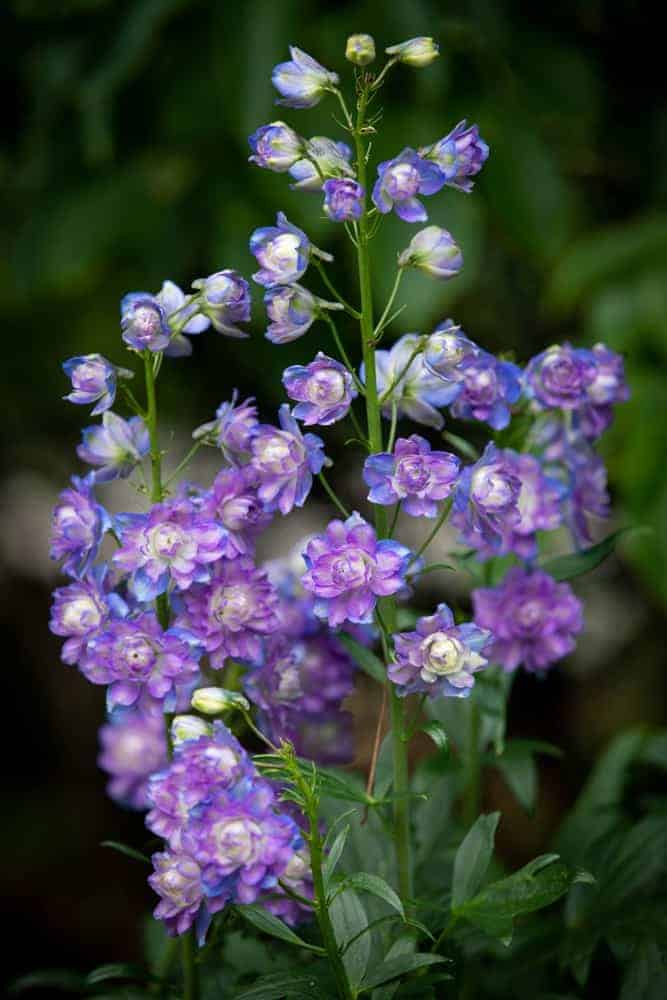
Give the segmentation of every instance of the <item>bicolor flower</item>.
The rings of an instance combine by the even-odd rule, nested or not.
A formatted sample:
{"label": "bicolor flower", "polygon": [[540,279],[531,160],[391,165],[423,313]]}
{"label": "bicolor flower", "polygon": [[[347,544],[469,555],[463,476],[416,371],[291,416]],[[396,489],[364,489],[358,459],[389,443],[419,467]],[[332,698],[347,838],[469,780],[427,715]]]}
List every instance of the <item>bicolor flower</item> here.
{"label": "bicolor flower", "polygon": [[495,430],[501,430],[509,424],[511,417],[511,406],[518,401],[521,394],[521,370],[513,363],[500,360],[485,351],[480,351],[477,355],[463,362],[459,367],[460,383],[460,392],[452,403],[450,413],[457,419],[473,419],[486,422]]}
{"label": "bicolor flower", "polygon": [[324,260],[333,260],[332,256],[314,247],[304,232],[289,222],[284,213],[278,212],[276,226],[256,229],[252,234],[250,240],[250,249],[260,265],[260,270],[253,275],[253,279],[259,284],[269,288],[279,285],[286,285],[296,282],[307,270],[311,255],[317,256]]}
{"label": "bicolor flower", "polygon": [[[420,334],[410,333],[400,338],[389,351],[377,350],[375,356],[377,385],[384,415],[390,418],[392,411],[392,405],[396,405],[399,415],[404,415],[418,423],[438,429],[444,425],[444,419],[439,409],[448,405],[459,391],[458,385],[449,385],[426,368],[422,350],[424,339]],[[363,365],[360,371],[362,383],[366,379]]]}
{"label": "bicolor flower", "polygon": [[428,217],[425,208],[416,195],[432,195],[441,189],[444,183],[444,179],[438,167],[433,163],[422,159],[416,151],[406,147],[396,158],[378,164],[378,178],[373,188],[372,197],[373,202],[381,214],[388,214],[393,208],[402,220],[410,223],[426,221]]}
{"label": "bicolor flower", "polygon": [[138,351],[149,350],[153,352],[163,351],[169,344],[172,332],[167,320],[165,309],[155,296],[145,292],[133,292],[125,295],[121,301],[121,321],[122,339],[131,348]]}
{"label": "bicolor flower", "polygon": [[303,156],[288,171],[295,182],[290,188],[301,191],[317,192],[322,190],[324,182],[327,178],[354,178],[355,174],[351,164],[352,150],[346,143],[335,141],[327,137],[317,136],[306,141]]}
{"label": "bicolor flower", "polygon": [[290,46],[291,60],[277,65],[272,72],[272,81],[275,88],[282,97],[275,103],[297,109],[313,108],[326,93],[338,84],[339,79],[336,73],[327,70],[309,55],[295,46]]}
{"label": "bicolor flower", "polygon": [[426,368],[432,373],[447,382],[453,384],[459,384],[463,382],[465,367],[467,362],[482,353],[480,348],[461,331],[461,327],[455,324],[451,319],[447,319],[437,326],[433,332],[425,340],[423,355]]}
{"label": "bicolor flower", "polygon": [[325,532],[312,538],[308,543],[304,555],[307,571],[302,578],[303,587],[316,597],[314,609],[317,616],[336,628],[346,621],[361,623],[370,622],[378,599],[404,590],[406,573],[411,557],[410,551],[400,543],[387,539],[377,540],[375,529],[355,512],[345,522],[334,520],[330,522]]}
{"label": "bicolor flower", "polygon": [[467,193],[471,192],[474,185],[470,178],[478,174],[487,160],[489,153],[489,146],[480,138],[478,125],[467,126],[467,122],[463,120],[446,136],[430,146],[420,149],[419,154],[426,159],[431,160],[437,164],[445,178],[445,184]]}
{"label": "bicolor flower", "polygon": [[494,640],[488,654],[491,660],[500,664],[507,671],[512,671],[522,664],[529,672],[541,672],[574,650],[576,643],[575,637],[583,628],[582,606],[568,583],[558,583],[548,574],[540,570],[530,570],[514,567],[508,571],[500,585],[492,588],[478,588],[472,594],[475,621],[492,632]]}
{"label": "bicolor flower", "polygon": [[325,214],[332,220],[338,222],[352,221],[359,219],[363,211],[364,189],[357,181],[349,178],[332,178],[324,181],[323,188],[325,196],[324,205]]}
{"label": "bicolor flower", "polygon": [[521,484],[512,461],[508,459],[505,453],[490,442],[479,460],[475,464],[465,467],[461,474],[455,491],[451,521],[452,525],[458,528],[464,541],[476,548],[484,549],[489,547],[497,551],[509,531],[513,530],[520,521],[519,499]]}
{"label": "bicolor flower", "polygon": [[401,502],[403,511],[413,516],[436,517],[440,502],[453,492],[460,470],[460,460],[448,452],[433,451],[428,441],[416,434],[396,441],[393,453],[381,453],[370,455],[364,463],[363,477],[370,490],[368,497],[370,502],[382,505],[391,505]]}
{"label": "bicolor flower", "polygon": [[220,448],[226,461],[238,465],[249,456],[251,439],[256,432],[259,423],[256,405],[253,397],[237,404],[239,390],[234,390],[231,401],[221,403],[216,412],[216,419],[197,428],[193,433],[193,439],[210,438]]}
{"label": "bicolor flower", "polygon": [[106,411],[103,415],[101,424],[85,428],[82,432],[82,442],[77,448],[77,454],[80,459],[90,465],[98,467],[94,474],[94,482],[99,483],[108,482],[117,478],[127,478],[148,453],[150,449],[149,432],[142,418],[135,416],[126,421],[111,411]]}
{"label": "bicolor flower", "polygon": [[185,333],[190,336],[199,334],[207,329],[210,325],[210,319],[200,312],[200,304],[196,296],[186,296],[180,287],[170,280],[165,280],[156,298],[163,308],[172,332],[171,340],[164,352],[167,357],[180,357],[189,356],[192,352],[192,347]]}
{"label": "bicolor flower", "polygon": [[117,367],[99,354],[90,354],[69,359],[61,365],[72,384],[72,392],[63,398],[75,404],[81,405],[96,404],[90,413],[94,416],[98,415],[109,409],[115,401],[118,378],[133,379],[134,373],[127,369]]}
{"label": "bicolor flower", "polygon": [[288,343],[301,337],[307,332],[323,310],[339,310],[343,308],[339,303],[328,302],[314,295],[299,284],[271,287],[266,292],[264,301],[270,322],[265,335],[270,342],[277,344]]}
{"label": "bicolor flower", "polygon": [[50,555],[53,560],[63,560],[62,571],[68,575],[80,580],[87,574],[97,556],[104,535],[111,528],[111,518],[105,509],[96,501],[93,490],[95,480],[92,472],[82,478],[73,476],[71,480],[72,486],[63,491],[53,512],[52,521]]}
{"label": "bicolor flower", "polygon": [[399,255],[398,264],[399,268],[414,267],[437,279],[446,280],[456,276],[461,270],[463,266],[463,256],[458,246],[449,232],[437,226],[428,226],[413,237],[408,247]]}
{"label": "bicolor flower", "polygon": [[401,697],[417,692],[436,697],[468,697],[474,685],[474,674],[488,665],[488,648],[492,637],[490,632],[474,623],[455,624],[454,616],[450,608],[444,603],[437,607],[435,614],[419,618],[414,631],[398,633],[394,636],[395,660],[388,665],[388,676],[398,687],[398,693]]}
{"label": "bicolor flower", "polygon": [[261,424],[251,443],[252,453],[251,466],[258,478],[257,496],[267,511],[279,510],[284,516],[294,508],[302,506],[311,490],[313,475],[320,472],[326,461],[323,441],[317,436],[310,433],[303,435],[287,404],[283,404],[279,411],[280,429],[272,425]]}
{"label": "bicolor flower", "polygon": [[71,665],[76,664],[88,640],[105,624],[109,617],[124,617],[129,609],[120,596],[109,589],[108,573],[106,565],[100,565],[90,570],[84,578],[54,591],[49,628],[55,634],[66,638],[62,648],[61,657],[64,663]]}
{"label": "bicolor flower", "polygon": [[318,424],[325,426],[342,419],[348,412],[352,401],[357,395],[352,376],[341,363],[318,351],[316,358],[306,366],[294,365],[287,368],[283,374],[282,380],[288,396],[297,403],[293,410],[293,416],[308,426]]}
{"label": "bicolor flower", "polygon": [[261,127],[249,137],[248,141],[252,151],[249,161],[260,167],[277,172],[287,172],[303,155],[305,140],[295,132],[292,128],[281,121],[276,121]]}
{"label": "bicolor flower", "polygon": [[423,68],[431,64],[439,56],[439,47],[432,37],[419,36],[405,41],[385,49],[386,53],[406,65],[416,68]]}
{"label": "bicolor flower", "polygon": [[251,301],[249,284],[237,270],[225,269],[202,279],[198,279],[192,282],[192,287],[199,291],[198,305],[201,313],[209,319],[214,329],[218,332],[234,338],[247,338],[249,334],[239,328],[238,323],[247,323],[250,319]]}
{"label": "bicolor flower", "polygon": [[554,345],[530,360],[525,370],[525,382],[527,394],[534,400],[538,408],[546,409],[553,408],[568,410],[579,409],[587,400],[589,387],[593,385],[597,375],[595,356],[589,350],[574,348],[569,344],[561,345]]}
{"label": "bicolor flower", "polygon": [[254,551],[254,539],[270,520],[257,496],[257,476],[250,466],[234,467],[223,468],[218,474],[209,490],[197,499],[197,507],[203,517],[218,522],[225,530],[225,549],[223,553],[224,558],[233,559],[240,555],[251,555]]}
{"label": "bicolor flower", "polygon": [[146,714],[140,711],[116,709],[111,715],[109,721],[99,729],[99,740],[101,751],[97,760],[98,766],[110,776],[105,790],[110,798],[122,805],[137,810],[148,810],[148,785],[151,775],[165,767],[167,763],[167,750],[164,719],[156,714]]}

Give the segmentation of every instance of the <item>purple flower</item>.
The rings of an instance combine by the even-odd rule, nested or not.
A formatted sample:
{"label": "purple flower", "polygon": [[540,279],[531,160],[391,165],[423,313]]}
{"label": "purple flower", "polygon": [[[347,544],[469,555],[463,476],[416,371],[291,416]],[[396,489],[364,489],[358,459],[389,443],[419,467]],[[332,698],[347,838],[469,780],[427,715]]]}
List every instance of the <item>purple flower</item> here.
{"label": "purple flower", "polygon": [[204,585],[196,585],[183,595],[184,613],[177,621],[202,641],[210,657],[211,666],[216,670],[224,667],[226,658],[230,656],[252,663],[258,662],[261,658],[263,637],[274,632],[278,625],[277,607],[278,597],[265,572],[258,569],[250,558],[241,556],[233,560],[217,561],[211,581]]}
{"label": "purple flower", "polygon": [[171,340],[164,352],[167,357],[181,357],[188,356],[193,352],[189,339],[183,334],[196,335],[206,330],[210,325],[210,320],[199,312],[199,304],[194,296],[186,296],[179,286],[168,280],[163,282],[162,287],[156,298],[163,308],[172,332]]}
{"label": "purple flower", "polygon": [[125,295],[121,301],[121,321],[122,339],[130,347],[138,351],[148,350],[155,352],[163,351],[168,345],[172,334],[164,308],[155,296],[145,292],[133,292]]}
{"label": "purple flower", "polygon": [[[154,872],[148,879],[149,884],[160,897],[160,901],[153,912],[154,917],[164,923],[168,934],[172,936],[185,934],[196,921],[199,927],[198,916],[202,916],[203,892],[201,868],[191,856],[183,852],[164,851],[153,855],[151,859],[154,867]],[[209,917],[203,930],[204,935],[210,921]],[[201,943],[201,932],[199,938]]]}
{"label": "purple flower", "polygon": [[127,478],[150,450],[149,432],[142,418],[135,416],[126,421],[111,411],[106,411],[103,415],[101,424],[85,428],[82,432],[82,442],[77,448],[77,455],[83,461],[99,468],[94,474],[94,481],[99,484],[118,478]]}
{"label": "purple flower", "polygon": [[197,505],[200,513],[206,520],[214,520],[225,529],[225,548],[222,556],[230,560],[240,555],[251,555],[254,551],[254,537],[269,523],[270,517],[264,510],[257,496],[256,477],[252,469],[246,466],[242,468],[234,467],[223,469],[216,477],[209,491],[199,498]]}
{"label": "purple flower", "polygon": [[308,290],[297,284],[283,286],[278,286],[268,289],[265,295],[265,303],[270,323],[266,333],[266,339],[276,344],[284,344],[299,338],[307,332],[314,321],[320,316],[323,309],[338,309],[343,308],[337,303],[329,303],[313,295]]}
{"label": "purple flower", "polygon": [[152,774],[162,769],[167,763],[167,750],[164,719],[156,715],[149,715],[133,710],[115,710],[109,721],[98,730],[101,750],[97,763],[110,777],[107,787],[107,794],[115,801],[137,810],[147,810],[149,805],[147,796],[149,779]]}
{"label": "purple flower", "polygon": [[597,368],[593,352],[583,349],[576,349],[568,344],[552,346],[531,360],[525,370],[526,391],[540,409],[557,408],[568,410],[578,409],[587,401],[588,389],[594,383],[597,373]]}
{"label": "purple flower", "polygon": [[314,361],[306,366],[296,365],[290,366],[284,371],[282,379],[288,396],[298,404],[293,410],[293,416],[308,425],[320,424],[324,426],[329,425],[341,419],[347,414],[353,398],[357,396],[352,377],[343,365],[319,351]]}
{"label": "purple flower", "polygon": [[328,71],[309,55],[295,46],[290,46],[291,60],[277,65],[272,72],[272,82],[281,97],[276,103],[292,108],[301,109],[314,107],[328,91],[335,87],[339,79],[336,73]]}
{"label": "purple flower", "polygon": [[452,319],[447,319],[437,326],[433,332],[425,340],[423,353],[425,366],[433,374],[450,383],[459,383],[463,381],[464,364],[481,353],[481,349],[461,332],[461,327],[455,324]]}
{"label": "purple flower", "polygon": [[592,350],[596,366],[596,375],[587,388],[587,400],[580,414],[580,428],[585,437],[590,440],[596,440],[613,422],[613,407],[618,403],[628,401],[630,394],[625,378],[623,357],[601,344],[596,344]]}
{"label": "purple flower", "polygon": [[396,441],[393,453],[380,453],[369,456],[366,460],[363,472],[365,483],[371,487],[368,498],[373,504],[390,505],[401,502],[405,512],[413,516],[436,517],[440,502],[451,494],[455,486],[460,470],[460,460],[450,453],[432,450],[428,441],[416,434]]}
{"label": "purple flower", "polygon": [[439,56],[439,47],[432,37],[418,36],[385,49],[386,53],[402,63],[415,68],[423,68],[431,64]]}
{"label": "purple flower", "polygon": [[451,405],[451,415],[458,419],[474,419],[487,422],[495,430],[501,430],[509,424],[511,417],[511,405],[517,402],[521,394],[520,369],[513,363],[500,360],[481,350],[477,355],[461,363],[459,370],[461,378],[460,383],[461,390]]}
{"label": "purple flower", "polygon": [[252,397],[237,405],[238,391],[234,390],[231,401],[221,403],[216,412],[216,419],[199,427],[193,434],[194,439],[211,436],[222,451],[225,460],[233,464],[238,464],[249,457],[251,440],[259,425],[256,404]]}
{"label": "purple flower", "polygon": [[248,780],[254,776],[254,769],[245,751],[223,723],[216,721],[211,735],[185,741],[176,745],[173,757],[160,772],[152,775],[148,786],[147,797],[150,810],[146,818],[146,827],[165,840],[174,851],[182,848],[182,836],[192,810],[216,791],[231,790],[240,783],[247,788]]}
{"label": "purple flower", "polygon": [[345,222],[359,219],[362,213],[365,194],[364,188],[355,180],[348,178],[334,178],[324,181],[323,188],[325,194],[324,207],[325,214],[335,222]]}
{"label": "purple flower", "polygon": [[260,167],[277,172],[286,172],[303,156],[304,146],[304,140],[290,127],[280,120],[261,127],[250,136],[248,141],[252,151],[249,161]]}
{"label": "purple flower", "polygon": [[417,195],[431,195],[440,190],[445,182],[439,169],[435,164],[425,161],[413,149],[405,148],[398,156],[391,160],[385,161],[378,165],[378,178],[373,189],[372,196],[373,202],[381,214],[387,214],[394,208],[398,217],[407,222],[422,222],[427,220],[427,214]]}
{"label": "purple flower", "polygon": [[96,502],[93,491],[94,475],[91,471],[85,478],[71,477],[72,487],[64,490],[60,495],[59,502],[53,510],[50,555],[53,560],[64,560],[62,566],[63,572],[76,578],[81,578],[85,576],[96,558],[104,535],[111,527],[111,520],[105,509]]}
{"label": "purple flower", "polygon": [[61,365],[65,373],[71,380],[73,391],[63,398],[78,405],[96,404],[91,412],[93,416],[98,415],[109,409],[114,403],[118,378],[133,378],[133,372],[123,368],[118,368],[98,353],[70,358]]}
{"label": "purple flower", "polygon": [[417,692],[429,694],[433,697],[449,696],[458,697],[468,697],[474,684],[474,673],[487,665],[487,648],[491,639],[491,633],[473,623],[456,625],[451,609],[445,603],[438,605],[435,614],[419,618],[414,631],[399,633],[394,636],[395,661],[388,665],[388,676],[398,687],[398,695],[403,696]]}
{"label": "purple flower", "polygon": [[67,637],[62,649],[61,657],[63,662],[72,665],[77,662],[87,642],[106,622],[111,614],[121,617],[127,614],[127,605],[118,595],[109,591],[106,566],[101,565],[90,570],[84,578],[54,591],[49,628],[56,635]]}
{"label": "purple flower", "polygon": [[295,183],[290,186],[294,190],[316,192],[322,191],[326,178],[354,178],[354,171],[351,165],[352,151],[348,145],[342,142],[337,142],[327,137],[317,136],[307,140],[303,158],[299,160],[288,170]]}
{"label": "purple flower", "polygon": [[566,504],[566,519],[577,547],[580,548],[591,543],[593,539],[590,529],[589,521],[591,517],[606,519],[610,513],[610,500],[607,488],[607,472],[604,462],[591,447],[582,443],[579,447],[569,447],[565,456],[565,475],[569,489]]}
{"label": "purple flower", "polygon": [[[394,403],[400,416],[404,415],[418,423],[441,429],[445,421],[438,409],[449,404],[459,390],[458,385],[448,385],[425,367],[422,349],[425,338],[414,332],[400,338],[389,351],[380,350],[375,352],[376,376],[379,395],[385,417],[390,417]],[[361,380],[365,382],[365,369],[361,366]]]}
{"label": "purple flower", "polygon": [[[313,883],[311,869],[310,855],[307,846],[304,845],[293,853],[287,866],[279,881],[293,892],[307,899],[313,899]],[[279,885],[266,900],[261,901],[266,909],[289,925],[294,926],[305,921],[312,919],[312,909],[288,895]]]}
{"label": "purple flower", "polygon": [[193,636],[179,629],[162,630],[153,612],[146,612],[133,619],[111,620],[89,640],[79,664],[80,670],[88,680],[95,684],[108,684],[107,699],[109,711],[116,705],[133,705],[145,694],[164,703],[166,712],[174,709],[176,700],[176,685],[184,683],[198,672],[198,660],[201,653]]}
{"label": "purple flower", "polygon": [[412,267],[420,269],[430,276],[442,280],[447,280],[457,275],[463,267],[463,257],[460,249],[449,232],[439,226],[431,225],[420,231],[413,237],[408,247],[399,255],[398,264],[399,268]]}
{"label": "purple flower", "polygon": [[430,146],[419,150],[421,156],[436,163],[445,178],[445,184],[467,193],[471,191],[474,185],[469,179],[480,172],[489,155],[489,146],[480,138],[478,125],[467,126],[467,122],[463,120],[446,136]]}
{"label": "purple flower", "polygon": [[540,570],[529,571],[518,567],[512,567],[498,587],[475,589],[472,594],[475,622],[493,632],[493,644],[488,653],[489,659],[502,665],[506,671],[512,671],[522,664],[529,672],[542,671],[571,652],[575,646],[575,636],[583,629],[582,606],[567,583],[558,583],[546,573]]}
{"label": "purple flower", "polygon": [[378,598],[393,595],[404,588],[406,572],[411,558],[409,550],[395,541],[385,539],[378,541],[374,530],[356,511],[345,522],[334,520],[330,522],[325,532],[312,538],[307,545],[304,555],[308,571],[302,578],[303,586],[317,597],[314,608],[315,614],[335,628],[347,621],[362,623],[370,622]]}
{"label": "purple flower", "polygon": [[520,523],[519,497],[522,483],[516,473],[513,461],[502,451],[490,442],[479,460],[473,465],[465,467],[460,476],[454,495],[453,510],[451,522],[459,530],[464,541],[476,548],[498,550],[507,534]]}
{"label": "purple flower", "polygon": [[260,265],[260,270],[253,275],[254,281],[268,288],[295,283],[304,273],[308,266],[311,255],[317,256],[324,260],[333,260],[331,256],[313,246],[304,232],[289,222],[283,212],[278,212],[276,226],[257,228],[250,237],[250,249]]}
{"label": "purple flower", "polygon": [[211,573],[211,565],[220,559],[226,545],[225,531],[220,525],[199,515],[190,503],[184,500],[176,500],[154,505],[147,514],[122,514],[117,517],[116,522],[122,544],[113,557],[113,563],[123,571],[131,574],[130,590],[140,602],[152,601],[160,594],[165,592],[170,582],[179,590],[185,590],[194,583],[209,580]]}
{"label": "purple flower", "polygon": [[202,314],[209,319],[214,329],[218,332],[234,338],[245,338],[250,335],[238,327],[238,323],[245,323],[250,320],[251,300],[248,282],[236,270],[226,269],[192,282],[192,287],[198,290],[200,294],[198,306]]}
{"label": "purple flower", "polygon": [[308,433],[303,435],[295,419],[290,413],[288,404],[283,404],[279,411],[280,430],[272,425],[261,424],[251,442],[252,452],[251,466],[257,475],[259,483],[257,494],[267,511],[279,510],[285,516],[296,506],[301,508],[311,490],[313,475],[320,472],[326,461],[323,442],[318,436]]}

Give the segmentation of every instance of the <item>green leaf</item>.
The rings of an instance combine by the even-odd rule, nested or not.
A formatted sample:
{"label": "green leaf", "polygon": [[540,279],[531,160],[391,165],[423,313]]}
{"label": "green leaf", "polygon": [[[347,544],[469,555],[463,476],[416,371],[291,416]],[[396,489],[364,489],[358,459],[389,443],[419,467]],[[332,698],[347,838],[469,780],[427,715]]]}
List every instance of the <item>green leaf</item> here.
{"label": "green leaf", "polygon": [[116,980],[127,980],[133,982],[145,982],[154,978],[147,970],[140,966],[128,963],[114,963],[101,966],[89,973],[86,978],[86,986],[92,986],[104,982]]}
{"label": "green leaf", "polygon": [[452,889],[452,910],[456,911],[478,891],[493,855],[495,835],[500,816],[499,811],[478,817],[459,847],[455,856]]}
{"label": "green leaf", "polygon": [[443,724],[437,720],[433,720],[420,727],[420,731],[425,732],[432,740],[441,753],[447,753],[449,749],[449,741],[447,733]]}
{"label": "green leaf", "polygon": [[360,992],[365,992],[399,977],[407,973],[413,972],[426,967],[442,963],[446,961],[443,957],[427,953],[415,953],[403,955],[388,961],[384,961],[380,967],[374,971],[364,980]]}
{"label": "green leaf", "polygon": [[337,835],[323,863],[323,872],[325,887],[327,887],[339,861],[345,846],[350,830],[350,826],[346,825]]}
{"label": "green leaf", "polygon": [[86,985],[85,977],[80,973],[64,969],[46,969],[29,973],[14,980],[9,984],[8,993],[11,996],[19,995],[29,990],[50,988],[75,993],[84,993]]}
{"label": "green leaf", "polygon": [[360,934],[368,925],[368,916],[357,894],[351,889],[346,889],[334,898],[329,905],[329,913],[335,936],[350,983],[355,989],[361,983],[366,972],[371,951],[372,939],[371,934]]}
{"label": "green leaf", "polygon": [[485,670],[479,674],[472,695],[478,703],[482,716],[484,741],[491,741],[497,754],[502,754],[504,749],[507,704],[514,678],[514,673],[507,673],[500,668]]}
{"label": "green leaf", "polygon": [[282,940],[292,945],[322,954],[323,949],[308,943],[302,939],[280,920],[261,906],[252,904],[236,906],[237,913],[257,929],[262,932]]}
{"label": "green leaf", "polygon": [[148,864],[150,864],[150,858],[138,850],[121,842],[107,840],[102,842],[100,846],[110,848],[126,856],[138,861]]}
{"label": "green leaf", "polygon": [[537,770],[534,760],[534,754],[541,753],[552,756],[562,756],[562,751],[550,744],[537,741],[521,740],[513,740],[507,745],[503,754],[499,757],[494,758],[491,762],[501,772],[507,783],[521,805],[530,813],[534,809],[537,795]]}
{"label": "green leaf", "polygon": [[513,920],[518,916],[546,907],[564,895],[573,883],[581,877],[579,873],[571,873],[566,866],[558,862],[559,855],[550,854],[539,857],[511,876],[486,886],[481,892],[461,905],[453,908],[454,915],[457,919],[464,918],[490,935],[509,945],[513,931]]}
{"label": "green leaf", "polygon": [[656,941],[646,938],[637,944],[624,977],[619,1000],[662,1000],[667,994],[667,967],[665,954]]}
{"label": "green leaf", "polygon": [[386,683],[387,673],[385,666],[377,656],[351,636],[344,632],[339,632],[336,637],[359,667],[373,679],[382,684]]}
{"label": "green leaf", "polygon": [[253,986],[239,994],[235,994],[235,1000],[331,1000],[331,994],[324,991],[317,977],[313,975],[300,975],[293,972],[273,974],[262,977]]}
{"label": "green leaf", "polygon": [[539,567],[558,581],[565,581],[575,578],[592,570],[602,563],[614,550],[620,538],[633,529],[626,527],[611,534],[597,544],[579,552],[552,558],[542,563]]}
{"label": "green leaf", "polygon": [[454,447],[464,456],[475,462],[480,458],[479,454],[477,450],[473,445],[463,438],[449,431],[442,431],[441,437]]}
{"label": "green leaf", "polygon": [[405,919],[405,915],[402,903],[396,892],[379,876],[364,872],[357,872],[346,877],[336,888],[333,898],[348,889],[366,892],[382,899],[395,910]]}

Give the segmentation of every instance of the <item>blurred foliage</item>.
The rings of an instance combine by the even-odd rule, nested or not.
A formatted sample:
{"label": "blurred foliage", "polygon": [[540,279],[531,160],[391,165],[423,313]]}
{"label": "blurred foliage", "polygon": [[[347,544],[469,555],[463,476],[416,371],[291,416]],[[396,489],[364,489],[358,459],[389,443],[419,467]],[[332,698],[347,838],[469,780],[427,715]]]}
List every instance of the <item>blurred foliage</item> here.
{"label": "blurred foliage", "polygon": [[[380,46],[423,32],[439,38],[444,56],[426,72],[400,71],[391,78],[384,97],[385,115],[374,151],[380,158],[439,137],[464,116],[477,121],[493,152],[472,198],[451,192],[432,202],[432,220],[452,230],[465,250],[464,276],[446,287],[411,274],[401,329],[427,329],[451,312],[473,338],[493,350],[511,350],[522,360],[559,338],[589,344],[601,339],[625,353],[634,395],[604,443],[622,518],[656,527],[633,552],[652,592],[667,600],[667,481],[663,458],[667,444],[667,401],[663,376],[667,350],[667,213],[664,162],[667,107],[661,88],[657,44],[633,3],[571,0],[554,7],[483,0],[324,3],[320,0],[256,0],[235,6],[206,0],[8,0],[0,15],[6,52],[3,67],[7,140],[0,155],[3,255],[0,265],[0,293],[11,349],[5,352],[3,397],[10,458],[63,475],[49,443],[74,443],[80,416],[58,401],[66,387],[57,363],[69,355],[97,350],[119,360],[117,306],[122,293],[138,287],[156,291],[165,276],[182,283],[225,266],[251,273],[247,234],[282,208],[319,243],[341,248],[341,235],[322,218],[318,198],[289,191],[286,180],[246,165],[246,135],[276,115],[269,75],[293,41],[342,72],[344,39],[351,30],[373,30]],[[325,345],[321,329],[295,345],[276,349],[263,340],[260,302],[256,303],[253,345],[201,337],[193,361],[178,364],[166,382],[164,407],[186,422],[201,422],[231,389],[229,370],[240,389],[256,393],[268,413],[280,399],[279,373],[285,365]],[[389,283],[395,253],[407,242],[407,227],[390,218],[375,244],[377,274]],[[283,114],[307,135],[333,133],[332,105],[325,101],[313,111]],[[352,294],[352,274],[340,274]]]}

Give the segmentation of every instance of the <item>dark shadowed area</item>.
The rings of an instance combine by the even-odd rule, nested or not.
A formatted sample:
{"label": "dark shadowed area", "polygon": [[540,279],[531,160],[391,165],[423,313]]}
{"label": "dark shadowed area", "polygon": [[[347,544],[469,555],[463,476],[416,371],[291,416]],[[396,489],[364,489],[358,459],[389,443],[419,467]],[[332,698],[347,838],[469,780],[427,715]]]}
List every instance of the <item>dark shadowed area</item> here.
{"label": "dark shadowed area", "polygon": [[[232,5],[203,0],[7,0],[0,13],[4,140],[0,157],[1,232],[0,285],[4,332],[0,587],[4,640],[2,895],[11,915],[4,934],[8,975],[61,964],[82,970],[104,962],[138,959],[145,919],[153,902],[140,865],[99,845],[105,839],[143,844],[142,817],[122,811],[107,799],[96,758],[104,695],[58,661],[60,642],[47,630],[49,595],[58,578],[48,558],[49,511],[71,472],[81,470],[73,451],[88,413],[60,400],[69,387],[59,363],[72,355],[98,352],[125,365],[118,324],[118,300],[131,289],[157,291],[166,277],[186,287],[191,279],[228,267],[253,273],[247,235],[282,210],[316,242],[342,257],[344,235],[323,217],[317,197],[289,190],[286,178],[248,165],[247,134],[280,116],[308,135],[335,133],[330,102],[306,112],[275,111],[269,73],[293,42],[342,74],[346,35],[369,30],[381,47],[420,33],[437,37],[443,55],[427,72],[397,72],[386,87],[375,155],[383,159],[446,134],[462,117],[478,122],[492,152],[472,198],[453,191],[432,204],[431,220],[453,232],[466,256],[463,276],[446,285],[412,274],[406,281],[408,307],[391,332],[427,331],[450,314],[478,344],[524,361],[556,340],[591,346],[599,340],[625,355],[632,395],[602,443],[614,502],[613,524],[600,526],[600,536],[629,523],[649,527],[574,589],[585,600],[587,627],[576,654],[541,681],[523,674],[516,683],[509,724],[512,734],[557,743],[566,756],[543,763],[541,798],[535,817],[525,816],[500,778],[490,778],[484,800],[504,813],[500,844],[509,864],[522,863],[541,850],[601,748],[624,725],[666,721],[665,639],[667,601],[667,114],[662,33],[634,3],[570,0],[554,5],[491,2],[255,0]],[[258,398],[262,415],[270,421],[284,396],[279,376],[285,367],[328,347],[324,324],[293,344],[277,348],[265,341],[261,295],[256,294],[250,342],[208,334],[195,340],[193,358],[167,362],[160,389],[168,462],[177,464],[193,427],[209,419],[234,388]],[[392,216],[374,243],[375,271],[388,294],[396,252],[406,246],[408,229]],[[326,435],[339,486],[364,509],[354,452],[344,451],[345,432],[334,427]],[[325,495],[316,491],[312,507],[268,536],[275,555],[330,516]],[[352,703],[357,722],[359,767],[367,762],[377,706],[364,678]],[[452,595],[436,573],[418,595],[424,609]],[[356,275],[339,266],[338,285],[352,298]],[[205,479],[216,471],[210,456],[198,469]],[[113,487],[110,504],[123,503],[124,491]],[[345,335],[356,360],[356,330]]]}

